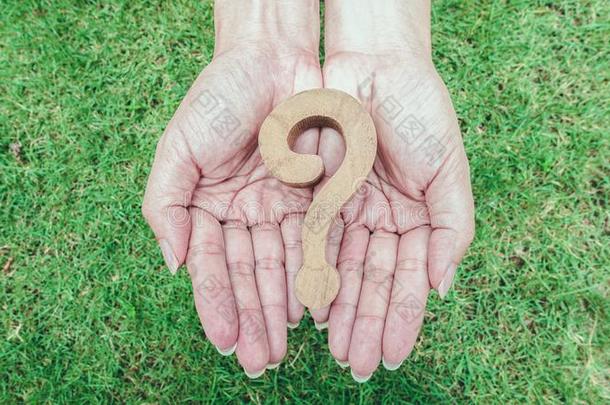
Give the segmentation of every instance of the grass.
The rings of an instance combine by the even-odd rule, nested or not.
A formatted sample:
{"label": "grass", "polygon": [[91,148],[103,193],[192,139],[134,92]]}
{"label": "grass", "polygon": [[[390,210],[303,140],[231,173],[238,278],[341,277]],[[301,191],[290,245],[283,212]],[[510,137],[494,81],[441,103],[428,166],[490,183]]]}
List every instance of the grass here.
{"label": "grass", "polygon": [[156,141],[193,79],[210,60],[214,43],[211,5],[198,2],[82,2],[4,1],[0,10],[0,402],[156,402],[181,401],[326,402],[330,396],[338,402],[439,402],[514,403],[526,401],[557,403],[602,403],[610,400],[608,270],[610,266],[609,172],[609,8],[605,1],[482,1],[438,0],[433,5],[434,59],[452,94],[470,159],[477,210],[477,235],[447,301],[441,302],[436,295],[430,299],[420,340],[410,358],[398,372],[378,371],[367,385],[358,385],[330,359],[324,334],[316,332],[310,319],[289,334],[289,354],[280,368],[255,381],[247,380],[234,358],[221,358],[204,338],[191,299],[190,283],[185,272],[173,278],[165,269],[151,233],[140,216],[140,204]]}

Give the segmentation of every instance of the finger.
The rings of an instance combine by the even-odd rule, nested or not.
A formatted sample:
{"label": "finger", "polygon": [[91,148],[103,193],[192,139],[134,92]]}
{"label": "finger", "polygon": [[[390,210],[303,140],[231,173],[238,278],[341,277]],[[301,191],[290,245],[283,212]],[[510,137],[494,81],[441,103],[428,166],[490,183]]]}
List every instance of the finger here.
{"label": "finger", "polygon": [[[337,261],[343,235],[344,226],[343,222],[339,217],[333,223],[327,238],[326,253],[326,261],[336,268]],[[316,329],[321,331],[327,328],[328,324],[328,318],[330,310],[330,305],[322,308],[309,310],[314,320]]]}
{"label": "finger", "polygon": [[429,227],[419,227],[401,236],[399,244],[398,256],[392,288],[391,299],[385,323],[382,346],[384,367],[389,370],[394,370],[398,368],[409,354],[414,346],[422,324],[427,297],[430,289],[427,268],[427,249],[430,232]]}
{"label": "finger", "polygon": [[269,352],[265,324],[257,288],[254,272],[254,256],[251,235],[244,223],[239,221],[228,221],[223,226],[223,231],[226,242],[226,259],[233,292],[235,297],[239,322],[239,333],[236,352],[239,361],[249,377],[257,377],[263,373],[269,360]]}
{"label": "finger", "polygon": [[331,353],[339,364],[343,367],[347,366],[349,347],[357,309],[362,280],[365,257],[369,240],[369,230],[361,226],[353,226],[347,228],[344,234],[338,259],[337,266],[341,279],[341,287],[337,296],[331,306],[328,323],[328,340]]}
{"label": "finger", "polygon": [[359,382],[366,381],[376,369],[381,359],[382,335],[390,296],[393,274],[396,263],[398,244],[398,235],[383,231],[375,231],[370,237],[364,265],[364,274],[356,316],[352,333],[348,357],[354,379]]}
{"label": "finger", "polygon": [[277,224],[266,223],[251,227],[251,231],[255,261],[255,274],[259,297],[263,312],[267,333],[269,348],[269,365],[272,367],[280,362],[286,354],[287,342],[287,302],[284,260],[284,250],[281,232]]}
{"label": "finger", "polygon": [[301,241],[303,218],[303,214],[296,214],[285,217],[281,224],[281,230],[285,253],[285,265],[287,293],[287,318],[289,327],[294,328],[299,324],[304,312],[304,307],[298,300],[295,293],[295,280],[296,274],[301,267],[303,262],[302,239]]}
{"label": "finger", "polygon": [[223,235],[221,227],[217,220],[205,211],[198,208],[192,207],[189,212],[193,219],[193,226],[188,253],[187,266],[191,279],[194,292],[195,305],[206,335],[222,354],[226,354],[232,352],[238,337],[238,323],[234,297],[225,260],[225,249]]}
{"label": "finger", "polygon": [[472,240],[474,235],[474,205],[470,182],[468,163],[462,147],[457,150],[444,162],[434,180],[426,191],[426,202],[429,211],[432,230],[429,242],[428,252],[429,280],[433,288],[437,289],[441,298],[446,295],[452,283],[456,269]]}
{"label": "finger", "polygon": [[153,231],[161,249],[165,261],[170,271],[174,274],[186,259],[191,227],[191,221],[187,207],[190,205],[192,192],[199,179],[199,170],[190,157],[189,148],[182,133],[177,126],[170,123],[170,125],[158,143],[153,164],[146,188],[142,209],[143,214]]}

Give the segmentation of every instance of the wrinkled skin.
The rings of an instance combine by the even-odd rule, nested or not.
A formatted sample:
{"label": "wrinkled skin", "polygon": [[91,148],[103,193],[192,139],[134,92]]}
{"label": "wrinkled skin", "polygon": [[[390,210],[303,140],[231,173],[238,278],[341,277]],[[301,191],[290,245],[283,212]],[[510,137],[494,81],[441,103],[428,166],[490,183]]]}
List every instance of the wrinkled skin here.
{"label": "wrinkled skin", "polygon": [[[297,323],[304,313],[293,292],[294,275],[302,263],[300,235],[303,216],[311,200],[313,190],[285,187],[270,175],[262,163],[257,147],[258,128],[275,105],[298,91],[323,86],[316,55],[296,50],[279,54],[260,48],[237,49],[216,56],[194,83],[159,142],[142,209],[161,246],[171,270],[186,262],[192,280],[196,307],[207,337],[222,352],[229,352],[237,344],[236,355],[247,373],[253,375],[279,362],[286,353],[286,322]],[[327,259],[337,264],[343,282],[339,295],[331,307],[311,312],[318,324],[328,321],[330,351],[339,362],[348,362],[356,376],[367,377],[376,369],[382,356],[387,367],[396,367],[411,351],[421,326],[426,300],[431,287],[446,295],[455,269],[473,237],[473,207],[467,163],[456,118],[447,91],[431,64],[408,61],[394,57],[344,53],[327,58],[324,69],[324,86],[343,90],[361,100],[374,119],[378,137],[378,155],[368,182],[342,210],[339,226],[329,240]],[[339,134],[325,128],[320,138],[314,129],[298,137],[296,152],[321,154],[326,166],[326,176],[332,176],[343,160],[343,144]]]}
{"label": "wrinkled skin", "polygon": [[[324,66],[324,86],[345,91],[361,101],[374,119],[378,138],[378,154],[367,183],[341,211],[342,225],[334,229],[327,255],[328,260],[336,260],[343,285],[331,307],[311,312],[318,325],[328,322],[330,351],[341,365],[349,364],[357,380],[367,379],[377,367],[382,357],[386,368],[395,369],[408,356],[416,341],[423,319],[426,302],[431,286],[444,296],[449,288],[456,268],[474,235],[473,205],[468,166],[456,117],[447,90],[431,63],[417,63],[412,59],[388,55],[375,56],[358,53],[341,53],[328,57]],[[331,129],[323,129],[320,139],[319,152],[325,162],[327,176],[331,176],[341,163],[345,149],[340,135]]]}
{"label": "wrinkled skin", "polygon": [[[257,147],[258,128],[277,103],[297,92],[323,85],[317,55],[297,50],[283,50],[280,54],[276,46],[243,47],[217,55],[196,80],[176,112],[159,142],[144,199],[143,213],[153,230],[171,270],[175,272],[181,263],[186,263],[193,285],[195,304],[207,337],[221,352],[230,353],[235,345],[238,359],[248,374],[253,375],[280,362],[286,353],[287,322],[298,322],[304,310],[291,293],[294,275],[301,263],[301,223],[312,197],[312,189],[297,189],[282,185],[266,171]],[[302,153],[316,153],[319,130],[310,130],[299,138],[295,149]]]}

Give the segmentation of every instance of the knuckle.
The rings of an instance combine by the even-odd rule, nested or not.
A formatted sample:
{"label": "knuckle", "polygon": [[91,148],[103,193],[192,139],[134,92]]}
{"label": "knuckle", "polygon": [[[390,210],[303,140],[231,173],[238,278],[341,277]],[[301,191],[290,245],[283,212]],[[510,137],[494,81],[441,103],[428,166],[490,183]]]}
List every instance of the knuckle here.
{"label": "knuckle", "polygon": [[279,257],[266,257],[268,258],[263,258],[255,260],[255,267],[256,271],[268,271],[272,272],[283,271],[284,265],[283,260]]}
{"label": "knuckle", "polygon": [[302,245],[302,239],[299,237],[295,237],[293,238],[287,238],[284,242],[284,246],[286,250],[300,250]]}

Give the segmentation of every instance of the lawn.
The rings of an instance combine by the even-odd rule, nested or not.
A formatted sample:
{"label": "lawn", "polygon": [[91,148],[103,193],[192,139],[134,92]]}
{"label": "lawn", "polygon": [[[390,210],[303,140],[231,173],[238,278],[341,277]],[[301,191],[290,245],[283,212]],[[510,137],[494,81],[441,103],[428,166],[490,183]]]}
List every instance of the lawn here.
{"label": "lawn", "polygon": [[156,402],[181,401],[326,402],[332,397],[338,402],[549,403],[607,403],[610,399],[609,285],[610,251],[610,140],[610,54],[610,8],[606,1],[482,1],[440,0],[433,3],[434,60],[453,97],[470,161],[476,205],[477,235],[446,301],[431,295],[420,339],[412,355],[396,373],[380,369],[367,384],[359,385],[329,356],[325,332],[316,332],[310,317],[289,334],[289,353],[280,367],[251,382],[243,373],[234,357],[222,358],[204,338],[192,301],[190,282],[185,271],[173,277],[166,270],[152,234],[140,214],[140,206],[157,139],[196,75],[211,59],[214,41],[212,5],[197,1],[155,2],[133,1],[4,1],[0,8],[0,402]]}

